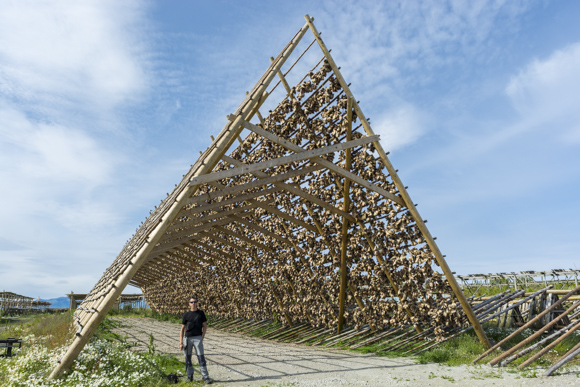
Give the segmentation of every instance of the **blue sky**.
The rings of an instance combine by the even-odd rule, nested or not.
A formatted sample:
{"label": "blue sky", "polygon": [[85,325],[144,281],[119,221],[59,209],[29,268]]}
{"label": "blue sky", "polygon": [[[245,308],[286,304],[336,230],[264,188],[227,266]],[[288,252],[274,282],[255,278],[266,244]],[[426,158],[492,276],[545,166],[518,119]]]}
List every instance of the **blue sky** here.
{"label": "blue sky", "polygon": [[233,111],[279,51],[304,23],[304,14],[310,14],[348,82],[393,162],[453,270],[460,274],[580,267],[580,50],[580,1],[364,1],[358,2],[206,1],[4,1],[0,5],[0,289],[45,298],[89,291],[142,221],[179,180],[226,122],[226,115]]}

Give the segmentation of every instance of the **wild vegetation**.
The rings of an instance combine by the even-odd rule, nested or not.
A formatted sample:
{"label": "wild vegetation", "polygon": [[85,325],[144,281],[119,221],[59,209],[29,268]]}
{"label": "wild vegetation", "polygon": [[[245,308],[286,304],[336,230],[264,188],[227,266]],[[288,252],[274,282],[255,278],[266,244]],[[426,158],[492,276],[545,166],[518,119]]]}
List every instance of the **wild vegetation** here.
{"label": "wild vegetation", "polygon": [[0,358],[0,387],[47,386],[136,386],[151,387],[168,385],[166,374],[182,372],[183,364],[172,356],[161,354],[156,351],[154,340],[151,340],[147,353],[141,354],[126,350],[131,346],[123,338],[110,332],[117,322],[106,318],[94,336],[78,357],[69,373],[59,380],[48,381],[47,378],[59,359],[65,352],[68,341],[72,335],[72,315],[68,313],[53,315],[30,316],[15,323],[7,320],[3,320],[0,338],[15,337],[24,339],[22,349],[15,351],[17,355],[10,358]]}

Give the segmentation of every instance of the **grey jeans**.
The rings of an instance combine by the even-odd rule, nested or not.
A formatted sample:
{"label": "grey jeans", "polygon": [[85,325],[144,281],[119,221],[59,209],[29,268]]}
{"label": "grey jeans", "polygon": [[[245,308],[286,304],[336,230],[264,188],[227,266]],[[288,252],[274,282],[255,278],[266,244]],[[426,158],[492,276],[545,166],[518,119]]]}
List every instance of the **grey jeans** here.
{"label": "grey jeans", "polygon": [[183,341],[187,376],[189,378],[193,378],[194,371],[191,359],[193,353],[192,349],[195,349],[196,356],[197,356],[201,374],[203,379],[209,378],[209,374],[208,374],[204,352],[202,336],[192,336],[188,337],[184,337]]}

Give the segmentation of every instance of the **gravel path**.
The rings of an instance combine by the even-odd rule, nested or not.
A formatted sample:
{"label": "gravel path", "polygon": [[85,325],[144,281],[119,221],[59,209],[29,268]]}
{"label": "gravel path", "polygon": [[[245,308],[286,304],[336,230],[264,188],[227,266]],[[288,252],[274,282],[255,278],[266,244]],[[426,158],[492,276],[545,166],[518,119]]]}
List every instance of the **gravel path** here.
{"label": "gravel path", "polygon": [[[397,358],[393,359],[364,354],[284,343],[280,343],[238,335],[209,328],[204,343],[210,376],[216,381],[215,386],[386,386],[528,386],[532,385],[549,386],[580,386],[580,371],[570,372],[565,374],[546,378],[530,378],[525,375],[508,370],[492,368],[487,365],[451,367],[434,364],[416,364],[412,358]],[[135,318],[117,317],[112,319],[122,321],[123,327],[113,331],[127,337],[127,341],[139,344],[133,350],[147,352],[150,334],[154,335],[156,350],[164,353],[182,355],[179,349],[179,340],[180,324],[162,322],[147,318]],[[196,380],[200,379],[200,374],[196,372]]]}

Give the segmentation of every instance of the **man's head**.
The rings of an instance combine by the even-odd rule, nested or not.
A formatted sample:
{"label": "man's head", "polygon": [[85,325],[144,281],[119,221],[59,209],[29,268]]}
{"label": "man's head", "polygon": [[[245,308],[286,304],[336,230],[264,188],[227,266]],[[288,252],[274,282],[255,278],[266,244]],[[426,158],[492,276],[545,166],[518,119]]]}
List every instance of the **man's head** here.
{"label": "man's head", "polygon": [[198,306],[198,299],[195,297],[190,297],[189,302],[190,311],[191,310],[196,310]]}

